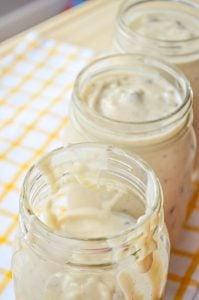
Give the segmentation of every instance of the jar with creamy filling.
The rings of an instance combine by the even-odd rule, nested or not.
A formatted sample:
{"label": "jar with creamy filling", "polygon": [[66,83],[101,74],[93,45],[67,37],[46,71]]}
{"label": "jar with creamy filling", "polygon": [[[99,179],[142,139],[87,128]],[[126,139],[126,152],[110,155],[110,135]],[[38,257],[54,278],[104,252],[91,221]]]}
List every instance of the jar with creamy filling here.
{"label": "jar with creamy filling", "polygon": [[194,0],[148,0],[144,1],[138,0],[129,0],[124,2],[119,11],[116,23],[115,41],[115,49],[122,52],[141,53],[147,54],[163,58],[167,61],[179,67],[184,73],[190,81],[193,91],[193,96],[194,126],[198,143],[198,147],[195,165],[195,179],[199,180],[199,3]]}
{"label": "jar with creamy filling", "polygon": [[163,297],[167,276],[169,256],[169,243],[167,231],[164,222],[162,203],[163,203],[161,188],[157,177],[148,165],[137,157],[110,146],[87,143],[83,143],[57,149],[46,155],[30,169],[25,179],[21,196],[20,209],[20,221],[18,245],[13,257],[13,269],[16,299],[21,300],[129,300],[159,300]]}
{"label": "jar with creamy filling", "polygon": [[190,197],[192,187],[191,180],[196,145],[194,132],[192,126],[192,96],[190,87],[187,81],[179,71],[159,60],[140,55],[126,54],[120,54],[107,57],[98,60],[91,64],[82,71],[76,81],[70,108],[70,119],[66,126],[65,143],[74,143],[86,141],[95,141],[111,144],[138,154],[150,164],[160,179],[163,189],[165,201],[164,205],[166,222],[172,243],[176,238],[185,216],[187,204]]}

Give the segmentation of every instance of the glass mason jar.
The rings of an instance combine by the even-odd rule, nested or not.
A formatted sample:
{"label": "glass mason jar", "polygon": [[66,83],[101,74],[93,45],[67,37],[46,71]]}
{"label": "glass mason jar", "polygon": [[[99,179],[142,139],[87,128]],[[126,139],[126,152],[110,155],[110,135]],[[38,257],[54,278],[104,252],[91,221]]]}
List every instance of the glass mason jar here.
{"label": "glass mason jar", "polygon": [[21,196],[20,207],[20,220],[18,245],[13,257],[13,269],[16,300],[73,300],[82,299],[91,300],[162,299],[166,283],[169,257],[169,243],[167,231],[163,221],[162,194],[160,185],[156,176],[148,165],[137,157],[110,146],[87,143],[82,143],[55,150],[45,156],[30,169],[25,179]]}
{"label": "glass mason jar", "polygon": [[[164,194],[164,204],[166,224],[170,234],[171,243],[175,241],[185,217],[187,204],[192,191],[191,178],[195,154],[196,145],[194,132],[192,126],[192,95],[190,86],[184,76],[177,70],[159,60],[140,55],[126,54],[118,54],[97,60],[85,68],[79,75],[76,80],[69,112],[69,120],[66,127],[64,140],[66,144],[89,141],[111,144],[138,154],[150,164],[160,179]],[[165,112],[171,97],[177,98],[181,105],[172,107],[169,113]],[[124,76],[133,78],[130,86],[126,84]],[[149,92],[149,97],[145,103],[145,91]],[[162,92],[157,85],[163,81]],[[151,114],[150,119],[144,119],[147,113]],[[137,109],[131,117],[131,111],[133,107]],[[154,118],[153,112],[160,109]],[[162,96],[166,106],[162,106]],[[119,79],[120,73],[124,77]],[[148,111],[143,111],[147,107]],[[102,87],[106,89],[103,92]]]}
{"label": "glass mason jar", "polygon": [[115,49],[120,52],[141,53],[151,53],[155,56],[163,58],[167,61],[177,66],[182,70],[189,80],[192,86],[194,99],[193,103],[194,119],[194,126],[198,143],[198,148],[196,157],[195,178],[199,180],[199,3],[194,0],[148,0],[144,1],[140,0],[130,0],[124,2],[119,11],[116,23],[116,29],[114,41]]}

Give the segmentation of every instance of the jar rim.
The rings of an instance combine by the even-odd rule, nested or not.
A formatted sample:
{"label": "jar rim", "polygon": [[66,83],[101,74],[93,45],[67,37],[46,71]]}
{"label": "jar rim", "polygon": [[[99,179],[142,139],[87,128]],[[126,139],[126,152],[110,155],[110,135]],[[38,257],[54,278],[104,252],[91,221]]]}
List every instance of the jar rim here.
{"label": "jar rim", "polygon": [[[124,15],[128,9],[137,5],[144,4],[152,2],[164,2],[168,4],[169,3],[175,3],[189,6],[190,7],[195,9],[196,7],[199,11],[199,4],[191,0],[188,1],[186,0],[139,0],[127,0],[129,1],[124,1],[121,5],[119,9],[117,17],[120,27],[125,30],[126,33],[128,33],[128,36],[132,38],[136,36],[141,38],[144,40],[149,41],[153,43],[156,42],[163,43],[167,43],[167,48],[170,44],[171,47],[174,44],[179,45],[177,44],[187,43],[195,41],[199,41],[199,33],[198,36],[186,39],[178,40],[177,41],[173,40],[161,39],[140,34],[135,31],[129,29],[129,27],[126,23],[124,19]],[[178,55],[180,54],[175,54]]]}
{"label": "jar rim", "polygon": [[[79,113],[83,112],[89,116],[93,116],[96,122],[106,122],[107,125],[112,125],[125,126],[129,128],[133,131],[132,128],[135,127],[148,126],[148,130],[150,130],[150,126],[160,125],[157,128],[161,128],[162,122],[166,122],[165,126],[171,125],[170,123],[180,119],[186,115],[192,108],[192,90],[190,84],[187,79],[181,71],[177,68],[161,59],[151,56],[147,56],[143,54],[131,53],[121,53],[119,54],[114,54],[99,58],[98,58],[86,66],[78,75],[76,79],[73,91],[73,100],[74,106],[78,109]],[[183,96],[184,98],[181,104],[173,111],[169,114],[162,117],[150,120],[144,121],[129,121],[117,120],[106,117],[98,113],[90,108],[82,101],[81,92],[81,83],[86,75],[87,73],[91,72],[92,68],[96,66],[100,68],[100,64],[107,62],[112,69],[114,65],[114,61],[120,61],[120,65],[116,64],[116,67],[122,67],[122,60],[126,60],[124,59],[132,60],[132,64],[134,63],[141,62],[144,66],[148,66],[153,68],[158,67],[162,70],[166,69],[166,72],[170,74],[177,79],[178,83],[183,90],[184,94]],[[101,67],[100,73],[105,72],[111,70]],[[111,126],[106,126],[107,131]],[[181,114],[180,117],[177,115]]]}
{"label": "jar rim", "polygon": [[[123,236],[131,234],[133,232],[135,235],[136,230],[145,224],[147,224],[153,215],[159,213],[160,209],[161,209],[163,204],[162,193],[161,187],[159,181],[154,172],[148,164],[138,156],[118,148],[108,145],[104,144],[90,143],[80,143],[76,144],[71,144],[66,147],[62,147],[55,149],[48,153],[42,156],[29,170],[25,176],[21,195],[20,204],[20,211],[22,214],[22,218],[26,218],[25,219],[28,224],[28,220],[33,217],[35,227],[41,230],[41,235],[44,236],[49,235],[47,236],[55,237],[61,241],[67,240],[76,241],[94,242],[101,241],[113,240]],[[85,148],[90,149],[101,149],[109,153],[113,152],[121,156],[125,156],[131,163],[135,163],[142,169],[147,172],[150,185],[153,187],[154,203],[150,208],[149,202],[146,202],[145,214],[140,217],[144,217],[142,221],[129,228],[129,229],[113,235],[105,237],[89,238],[79,238],[68,236],[52,229],[42,221],[39,218],[31,207],[29,199],[28,190],[30,183],[32,174],[34,173],[35,169],[38,169],[38,166],[44,159],[51,158],[56,155],[69,151],[75,151],[80,150]],[[148,211],[146,214],[146,210]]]}

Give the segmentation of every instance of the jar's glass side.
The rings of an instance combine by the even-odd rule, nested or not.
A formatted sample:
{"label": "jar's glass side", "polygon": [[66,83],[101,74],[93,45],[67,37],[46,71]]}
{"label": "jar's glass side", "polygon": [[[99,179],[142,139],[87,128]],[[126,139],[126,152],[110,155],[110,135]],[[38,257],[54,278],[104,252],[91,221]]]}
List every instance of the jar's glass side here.
{"label": "jar's glass side", "polygon": [[[139,145],[143,138],[151,143],[157,137],[158,141],[169,138],[170,130],[173,135],[183,126],[191,111],[192,101],[192,91],[188,82],[182,72],[161,60],[141,54],[119,54],[109,56],[96,60],[85,68],[80,73],[76,80],[72,99],[70,115],[74,122],[79,123],[79,126],[88,127],[88,131],[92,131],[91,122],[92,122],[94,130],[100,129],[99,134],[107,134],[116,131],[120,134],[122,138],[131,139],[139,139]],[[138,109],[139,116],[136,120],[136,111],[132,111],[133,115],[132,120],[125,116],[121,118],[111,116],[111,109],[120,110],[126,108],[126,102],[135,107],[140,105],[140,109],[144,109],[143,104],[145,104],[143,97],[149,97],[148,102],[154,105],[151,109],[148,107],[145,113],[150,115],[145,121],[145,116],[141,116]],[[121,99],[121,103],[117,103],[114,92],[117,88],[122,90],[118,95]],[[152,102],[151,95],[146,94],[145,90],[153,91],[154,97],[158,96],[155,103]],[[165,108],[161,106],[164,102],[173,106],[164,113],[163,112]],[[153,110],[157,109],[158,103],[161,111],[154,114]],[[138,82],[133,82],[139,79],[144,86],[137,86]],[[132,81],[130,89],[128,79]],[[86,92],[90,87],[90,95]],[[108,93],[111,93],[112,99],[110,99]],[[174,103],[169,103],[171,97]],[[108,110],[108,114],[101,109]],[[160,80],[160,86],[156,85]],[[109,89],[105,90],[108,85]],[[91,99],[88,103],[89,96]],[[94,102],[96,97],[96,103]]]}
{"label": "jar's glass side", "polygon": [[[170,235],[171,243],[174,245],[183,222],[185,219],[187,204],[193,192],[192,176],[195,159],[196,149],[196,142],[195,133],[192,127],[191,128],[187,127],[182,134],[175,137],[163,143],[150,146],[135,147],[131,142],[124,144],[122,140],[116,142],[113,135],[110,139],[110,135],[107,140],[104,138],[97,141],[106,142],[129,151],[136,153],[145,159],[153,168],[156,172],[160,180],[163,189],[165,201],[164,207],[165,211],[165,219]],[[85,135],[85,130],[79,130],[69,122],[68,126],[66,128],[66,141],[74,143],[83,140],[89,141],[89,137]]]}
{"label": "jar's glass side", "polygon": [[[195,1],[190,1],[160,0],[156,1],[152,0],[143,1],[137,0],[130,0],[123,3],[120,8],[116,22],[115,39],[115,45],[118,50],[136,53],[140,53],[148,51],[157,56],[164,57],[169,61],[176,64],[192,62],[199,59],[198,47],[199,37],[198,31],[199,27],[199,23],[198,19],[199,15],[199,4]],[[163,29],[165,34],[163,36],[162,34]]]}
{"label": "jar's glass side", "polygon": [[[193,191],[192,176],[195,159],[196,147],[196,143],[195,134],[192,128],[187,128],[175,142],[166,143],[164,147],[159,147],[159,150],[155,149],[147,152],[142,152],[142,157],[149,162],[156,172],[162,185],[164,196],[166,200],[164,205],[165,215],[165,219],[170,235],[171,244],[174,245],[184,221],[185,220],[188,203],[191,198]],[[158,150],[158,156],[156,154]]]}
{"label": "jar's glass side", "polygon": [[[13,266],[15,289],[16,300],[48,300],[52,299],[65,300],[76,300],[80,297],[92,300],[94,294],[96,299],[100,300],[127,299],[128,295],[143,299],[163,299],[165,284],[167,279],[168,265],[169,260],[168,255],[169,250],[166,230],[159,233],[157,248],[153,250],[153,262],[151,266],[150,257],[144,263],[144,269],[141,263],[139,269],[135,267],[135,260],[133,256],[123,261],[119,264],[114,264],[109,266],[97,267],[89,267],[69,265],[68,263],[57,264],[47,260],[33,252],[26,244],[21,243],[21,249],[16,252],[13,259]],[[145,271],[146,265],[149,265],[149,270]]]}
{"label": "jar's glass side", "polygon": [[[174,64],[181,69],[190,81],[193,91],[194,99],[193,103],[194,121],[194,127],[197,139],[197,149],[195,165],[194,180],[198,181],[199,175],[199,104],[199,38],[198,34],[199,30],[199,6],[197,1],[176,1],[172,0],[166,1],[162,0],[158,1],[148,0],[150,1],[141,1],[131,0],[125,2],[121,7],[118,13],[118,18],[116,22],[115,36],[114,37],[115,52],[148,53],[152,53],[156,56],[162,58]],[[156,38],[156,31],[161,32],[166,25],[168,28],[163,30],[173,39],[166,39],[164,34],[161,38]],[[142,21],[137,22],[129,29],[129,24],[140,14],[145,16]],[[184,38],[179,39],[180,35],[172,31],[176,25],[177,30],[185,33]],[[146,21],[151,19],[152,25],[156,27],[150,32],[151,28]],[[174,16],[175,26],[170,26],[169,25],[173,16]],[[187,26],[190,31],[190,36],[185,38],[188,33]],[[161,12],[164,18],[161,20],[159,12]],[[143,28],[139,33],[139,26]]]}
{"label": "jar's glass side", "polygon": [[197,146],[196,158],[195,162],[194,171],[194,175],[193,179],[197,181],[199,180],[199,59],[190,63],[186,63],[178,65],[178,67],[182,70],[189,80],[190,81],[193,92],[193,124],[196,136]]}
{"label": "jar's glass side", "polygon": [[[46,299],[74,300],[79,298],[92,299],[95,290],[96,299],[125,299],[130,295],[135,296],[145,294],[143,290],[143,282],[146,288],[146,299],[161,298],[167,277],[169,244],[162,217],[161,193],[159,189],[159,185],[154,175],[149,171],[142,169],[142,163],[130,163],[129,155],[125,155],[123,151],[115,152],[108,146],[105,151],[89,151],[89,146],[85,146],[85,152],[80,144],[63,155],[64,150],[60,149],[50,157],[43,159],[37,166],[37,173],[32,171],[28,187],[26,181],[26,192],[22,194],[21,219],[20,234],[18,248],[13,257],[13,269],[16,293],[17,299],[41,300]],[[48,228],[36,218],[35,211],[41,217],[41,203],[47,204],[53,200],[58,201],[62,197],[61,208],[64,212],[63,201],[63,189],[68,185],[73,184],[74,176],[77,189],[81,187],[81,196],[88,195],[80,204],[74,194],[70,193],[71,200],[67,204],[70,213],[78,208],[86,210],[88,205],[98,209],[102,206],[105,214],[122,214],[126,213],[137,220],[137,224],[131,221],[128,230],[115,236],[87,240],[68,237],[69,232],[61,232],[50,223]],[[162,279],[157,286],[155,276],[157,269]],[[98,187],[106,185],[106,190],[99,190],[96,186],[96,179]],[[93,191],[99,193],[99,198],[93,195]],[[54,208],[54,212],[58,212],[58,207]],[[50,218],[53,225],[55,220]]]}
{"label": "jar's glass side", "polygon": [[[151,164],[159,177],[165,194],[165,203],[166,219],[172,242],[176,239],[177,233],[184,219],[185,209],[193,187],[191,181],[193,166],[196,150],[196,141],[192,126],[192,95],[189,85],[183,75],[174,68],[172,73],[169,65],[150,58],[143,59],[144,56],[124,54],[122,55],[115,55],[102,59],[100,65],[100,60],[86,68],[78,78],[70,109],[70,119],[65,131],[65,143],[74,143],[82,141],[98,141],[108,143],[138,154]],[[142,67],[145,63],[151,70],[150,75],[155,67],[155,70],[159,75],[173,83],[179,94],[182,100],[183,104],[173,115],[151,122],[118,122],[96,115],[96,112],[91,109],[85,108],[85,104],[81,97],[81,93],[86,85],[89,85],[95,78],[114,71],[123,72],[130,69],[138,72],[140,77]],[[175,220],[178,209],[180,213]],[[137,58],[139,63],[133,63]],[[183,193],[183,202],[181,200]],[[175,223],[175,230],[173,227]]]}

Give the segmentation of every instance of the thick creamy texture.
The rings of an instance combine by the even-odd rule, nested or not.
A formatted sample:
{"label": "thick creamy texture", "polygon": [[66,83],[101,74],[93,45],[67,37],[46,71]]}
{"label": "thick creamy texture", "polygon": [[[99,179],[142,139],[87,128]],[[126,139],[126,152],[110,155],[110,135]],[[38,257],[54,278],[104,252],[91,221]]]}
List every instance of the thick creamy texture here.
{"label": "thick creamy texture", "polygon": [[[110,212],[103,209],[91,208],[78,208],[67,211],[67,209],[63,209],[63,211],[56,214],[53,212],[52,207],[49,211],[49,206],[43,214],[43,218],[45,223],[54,230],[59,231],[63,233],[68,236],[79,238],[100,238],[117,234],[126,230],[130,228],[134,222],[134,219],[129,217],[124,214]],[[55,222],[48,221],[53,219]]]}
{"label": "thick creamy texture", "polygon": [[162,78],[160,74],[154,72],[153,74],[144,74],[140,72],[140,74],[127,73],[121,74],[123,73],[115,74],[113,73],[106,76],[99,76],[91,81],[83,93],[82,98],[91,109],[100,115],[114,120],[128,122],[142,122],[156,120],[169,115],[175,111],[182,103],[180,96],[176,89],[167,81]]}
{"label": "thick creamy texture", "polygon": [[[136,73],[116,74],[115,73],[104,76],[99,76],[89,82],[82,94],[82,99],[88,106],[93,111],[99,115],[114,120],[128,122],[145,122],[162,118],[170,115],[176,111],[182,105],[183,101],[178,92],[170,83],[159,74],[155,72],[148,74],[143,74],[141,71]],[[148,152],[146,143],[141,150],[141,140],[135,141],[132,147],[125,141],[119,145],[128,149],[135,151],[150,163],[160,178],[166,200],[165,206],[167,226],[171,235],[171,240],[174,240],[185,216],[185,210],[188,198],[191,193],[190,188],[191,172],[193,164],[193,154],[195,147],[195,141],[192,133],[187,133],[186,136],[170,145],[169,143],[160,147],[159,153],[155,145]],[[156,143],[171,139],[176,133],[176,128],[179,130],[177,123],[170,131],[168,135],[164,137],[164,131],[158,130],[159,137],[149,140],[148,146],[152,146],[156,139]],[[180,206],[180,202],[183,198],[184,205]],[[176,181],[174,178],[178,178],[177,184],[173,186]],[[149,125],[146,123],[146,130]],[[129,128],[133,125],[129,124]]]}
{"label": "thick creamy texture", "polygon": [[[69,254],[65,255],[65,260],[58,264],[44,256],[38,255],[31,249],[31,245],[37,246],[37,236],[30,233],[20,239],[20,246],[13,259],[16,294],[17,300],[94,300],[160,300],[163,295],[167,275],[168,261],[167,237],[164,227],[156,235],[153,230],[159,223],[158,216],[154,216],[142,229],[142,236],[126,244],[114,248],[114,242],[108,241],[105,248],[99,249],[96,243],[93,251],[87,253],[82,256],[81,251],[74,253],[75,249]],[[99,180],[99,176],[93,172],[89,177],[81,170],[86,170],[84,165],[75,164],[70,167],[70,174],[64,183],[64,188],[60,190],[58,183],[54,184],[56,176],[50,168],[49,164],[43,164],[41,168],[47,177],[55,198],[49,198],[34,208],[35,212],[40,219],[53,230],[67,236],[83,238],[100,238],[108,235],[112,236],[134,227],[136,223],[142,222],[142,219],[146,217],[147,213],[143,207],[143,203],[139,204],[138,199],[134,199],[127,187],[122,187],[121,183],[116,181]],[[103,265],[102,257],[103,253],[105,258],[110,255],[110,264]],[[61,258],[66,250],[62,249],[60,244],[59,254]],[[70,264],[70,258],[75,259],[76,264]],[[49,240],[47,246],[53,251]],[[92,261],[94,266],[89,267]],[[159,274],[157,282],[157,274]]]}
{"label": "thick creamy texture", "polygon": [[[166,125],[163,129],[154,127],[157,133],[149,132],[143,136],[133,133],[135,129],[131,122],[141,122],[167,115],[175,112],[183,101],[173,86],[159,75],[153,73],[145,74],[141,71],[136,75],[128,72],[124,76],[124,72],[118,73],[110,73],[98,76],[90,81],[82,91],[82,100],[83,104],[88,106],[93,113],[92,126],[85,120],[79,123],[79,116],[74,122],[75,116],[75,112],[71,109],[71,119],[67,125],[65,136],[65,143],[73,143],[89,141],[96,141],[110,144],[138,154],[150,164],[160,179],[161,184],[163,188],[165,201],[164,206],[166,223],[169,231],[172,244],[174,244],[181,226],[185,217],[187,204],[190,197],[192,188],[191,181],[196,146],[194,133],[190,123],[187,127],[183,122],[175,123],[166,131]],[[111,127],[112,133],[105,135],[104,130],[109,128],[107,124],[102,122],[100,126],[95,126],[96,121],[94,113],[109,119],[118,120],[118,129],[121,121],[126,121],[126,126],[129,127],[129,133],[125,135],[122,130],[118,131]],[[149,126],[147,122],[142,126],[142,130],[147,131]]]}
{"label": "thick creamy texture", "polygon": [[68,175],[63,188],[59,191],[59,186],[53,182],[56,182],[56,177],[50,169],[49,171],[49,164],[43,163],[40,167],[41,169],[47,177],[52,190],[56,195],[56,199],[47,199],[44,203],[38,204],[35,213],[44,223],[54,230],[64,233],[66,236],[76,238],[99,238],[111,236],[122,233],[132,227],[136,222],[144,213],[144,205],[137,200],[134,200],[134,205],[136,205],[136,210],[132,212],[131,201],[127,199],[134,196],[132,192],[126,187],[117,182],[114,181],[107,183],[106,180],[101,179],[101,171],[90,170],[86,164],[80,164],[77,162],[68,166]]}
{"label": "thick creamy texture", "polygon": [[149,38],[167,41],[182,41],[197,38],[199,37],[199,22],[197,18],[191,15],[186,13],[169,10],[160,10],[156,9],[152,10],[143,10],[135,13],[131,15],[131,20],[129,23],[129,28],[140,35],[142,35]]}
{"label": "thick creamy texture", "polygon": [[[178,7],[179,3],[175,8],[175,3],[169,4],[166,5],[171,5],[171,9],[162,7],[158,2],[153,4],[154,6],[150,8],[144,8],[144,4],[142,4],[142,8],[137,8],[129,14],[129,19],[125,22],[133,32],[135,32],[138,38],[134,38],[134,43],[132,40],[131,45],[125,42],[122,46],[119,47],[121,51],[138,53],[142,52],[162,58],[173,64],[174,64],[182,70],[191,84],[193,92],[193,96],[194,127],[197,139],[197,149],[195,167],[196,171],[195,178],[198,182],[199,178],[199,15],[198,8],[193,9],[191,13],[182,2],[182,10]],[[158,45],[160,41],[165,41],[165,44]],[[172,44],[173,41],[175,45]]]}

